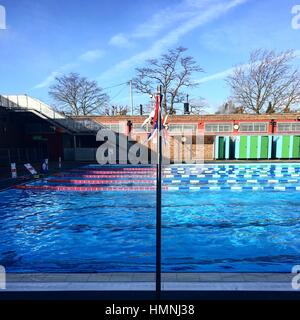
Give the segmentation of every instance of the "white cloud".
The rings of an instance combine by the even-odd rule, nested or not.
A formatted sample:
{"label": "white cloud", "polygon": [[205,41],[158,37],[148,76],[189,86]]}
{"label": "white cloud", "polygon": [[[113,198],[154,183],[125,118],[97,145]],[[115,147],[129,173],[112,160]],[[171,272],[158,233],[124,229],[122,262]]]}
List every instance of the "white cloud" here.
{"label": "white cloud", "polygon": [[162,9],[158,12],[153,14],[146,22],[141,24],[131,33],[127,34],[121,33],[117,34],[111,38],[109,44],[114,46],[123,48],[131,46],[133,41],[140,39],[151,38],[159,35],[159,33],[167,28],[180,23],[189,19],[194,19],[196,14],[195,10],[198,12],[206,7],[221,1],[223,0],[183,0],[175,5],[170,6]]}
{"label": "white cloud", "polygon": [[[99,79],[107,78],[115,75],[115,74],[130,68],[147,59],[153,57],[157,56],[170,47],[174,45],[185,35],[199,27],[208,23],[227,13],[231,9],[248,1],[249,0],[235,0],[231,1],[227,1],[226,3],[221,1],[213,1],[212,5],[209,6],[207,1],[207,6],[203,7],[201,5],[200,10],[194,10],[194,14],[193,19],[187,19],[176,28],[175,28],[163,37],[155,41],[153,45],[148,49],[118,63],[113,67],[102,74]],[[200,3],[204,3],[203,1]]]}
{"label": "white cloud", "polygon": [[[133,40],[143,38],[158,37],[149,49],[140,52],[120,62],[102,74],[99,79],[115,76],[117,73],[133,67],[146,59],[160,55],[164,51],[177,43],[182,37],[195,29],[212,21],[222,15],[227,13],[231,9],[248,1],[249,0],[182,0],[180,3],[166,8],[155,14],[145,23],[137,27],[134,32],[128,35],[121,33],[116,35],[111,38],[109,44],[118,47],[122,48],[131,46]],[[33,88],[42,88],[46,87],[54,80],[55,76],[63,71],[74,68],[74,64],[77,66],[84,62],[93,62],[103,57],[105,53],[103,50],[90,50],[79,56],[75,62],[66,65],[53,72],[43,81]],[[172,29],[165,36],[159,37],[156,36],[167,28]]]}
{"label": "white cloud", "polygon": [[130,41],[128,39],[124,34],[120,33],[112,37],[109,42],[110,45],[122,48],[130,47],[131,45]]}
{"label": "white cloud", "polygon": [[79,60],[87,62],[93,62],[100,59],[105,55],[105,51],[103,50],[91,50],[86,52],[79,57]]}
{"label": "white cloud", "polygon": [[[204,77],[196,81],[195,82],[199,84],[204,83],[205,83],[216,80],[224,79],[229,76],[232,75],[236,67],[233,67],[216,73],[206,77]],[[242,64],[237,67],[244,69],[250,68],[250,64]],[[295,58],[300,58],[300,50],[295,50],[294,52]],[[260,63],[262,61],[257,61],[257,63]]]}
{"label": "white cloud", "polygon": [[56,77],[62,74],[62,73],[75,68],[79,66],[79,63],[77,62],[72,62],[62,66],[55,71],[51,72],[49,76],[41,82],[33,87],[33,89],[41,89],[47,87],[54,81]]}
{"label": "white cloud", "polygon": [[223,79],[232,74],[235,69],[236,68],[229,68],[229,69],[219,72],[209,76],[205,77],[202,78],[195,82],[200,84],[202,83],[206,83],[211,81]]}
{"label": "white cloud", "polygon": [[60,73],[61,72],[55,71],[53,72],[44,80],[40,83],[34,86],[34,89],[39,89],[47,87],[51,84]]}
{"label": "white cloud", "polygon": [[62,66],[56,70],[50,73],[50,75],[45,79],[41,82],[33,87],[33,89],[39,89],[47,87],[54,81],[56,77],[66,71],[74,69],[79,67],[81,63],[90,63],[100,59],[101,58],[105,55],[105,51],[103,50],[90,50],[88,51],[87,51],[81,55],[73,62],[68,63]]}
{"label": "white cloud", "polygon": [[147,38],[156,36],[161,31],[172,25],[180,23],[189,19],[193,19],[195,15],[195,9],[198,13],[201,9],[205,9],[206,6],[209,6],[221,0],[183,0],[178,4],[171,6],[165,8],[156,13],[146,22],[138,26],[131,36],[134,38]]}

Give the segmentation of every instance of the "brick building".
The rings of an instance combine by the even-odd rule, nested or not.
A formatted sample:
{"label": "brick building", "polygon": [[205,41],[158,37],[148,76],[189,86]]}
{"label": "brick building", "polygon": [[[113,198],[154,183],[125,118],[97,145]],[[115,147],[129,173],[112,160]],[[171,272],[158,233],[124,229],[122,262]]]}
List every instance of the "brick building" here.
{"label": "brick building", "polygon": [[[250,157],[240,155],[240,159],[254,159],[263,158],[268,159],[283,158],[299,158],[298,154],[300,150],[294,152],[294,156],[276,156],[276,142],[275,138],[287,139],[287,144],[292,139],[295,144],[296,137],[300,136],[300,114],[295,113],[293,114],[277,114],[267,115],[245,114],[221,115],[204,115],[200,116],[190,115],[182,115],[170,116],[168,119],[169,134],[168,135],[172,145],[172,140],[177,139],[181,136],[194,136],[197,134],[202,135],[204,139],[204,160],[214,160],[217,158],[235,159],[235,150],[238,139],[250,139],[250,144],[248,149],[250,150],[253,143],[259,144],[261,137],[268,137],[268,147],[269,153],[262,157],[248,156]],[[81,120],[92,120],[116,132],[126,135],[131,134],[134,138],[136,135],[140,137],[136,141],[140,141],[146,137],[151,127],[150,125],[145,131],[141,126],[147,116],[93,116],[91,117],[80,117]],[[228,146],[227,155],[219,157],[217,147],[220,138],[224,138]],[[295,145],[293,149],[300,149],[300,140],[299,145]]]}
{"label": "brick building", "polygon": [[[148,116],[99,116],[77,117],[70,118],[55,111],[41,101],[25,95],[20,96],[0,96],[0,165],[7,165],[12,162],[36,161],[46,157],[55,162],[61,155],[64,160],[71,160],[95,162],[97,149],[101,145],[96,140],[96,134],[100,129],[107,128],[118,133],[118,137],[130,137],[127,150],[137,142],[155,152],[156,144],[145,143],[151,128],[151,123],[142,129],[142,124]],[[181,151],[178,145],[185,145],[184,141],[188,138],[190,145],[191,160],[226,160],[287,159],[300,159],[300,113],[290,114],[263,115],[247,114],[223,115],[175,115],[168,118],[168,130],[167,139],[169,143],[164,149],[169,149],[168,159],[175,161]],[[199,142],[198,137],[202,139],[199,153]]]}

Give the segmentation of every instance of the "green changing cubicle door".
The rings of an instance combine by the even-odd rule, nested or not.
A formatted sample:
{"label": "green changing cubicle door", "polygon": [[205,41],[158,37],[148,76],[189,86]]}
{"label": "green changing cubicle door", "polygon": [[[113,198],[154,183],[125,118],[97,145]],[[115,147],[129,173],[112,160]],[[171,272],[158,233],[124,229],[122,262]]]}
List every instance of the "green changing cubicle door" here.
{"label": "green changing cubicle door", "polygon": [[269,142],[269,137],[267,136],[262,136],[261,139],[261,143],[260,158],[263,159],[268,159]]}
{"label": "green changing cubicle door", "polygon": [[216,159],[224,160],[230,158],[230,154],[231,140],[229,136],[225,136],[227,137],[216,137],[215,150],[216,151],[215,154]]}
{"label": "green changing cubicle door", "polygon": [[300,158],[300,136],[294,136],[293,141],[293,158]]}
{"label": "green changing cubicle door", "polygon": [[258,157],[258,136],[251,136],[250,139],[250,159],[257,159]]}
{"label": "green changing cubicle door", "polygon": [[247,159],[247,136],[240,136],[239,149],[240,147],[239,154],[239,158],[242,159]]}
{"label": "green changing cubicle door", "polygon": [[291,143],[290,145],[291,137],[289,136],[283,136],[282,139],[282,153],[281,158],[285,159],[289,159],[290,157],[290,153]]}
{"label": "green changing cubicle door", "polygon": [[269,140],[270,140],[268,136],[242,136],[238,137],[238,142],[236,142],[236,150],[235,155],[236,159],[268,159],[269,153]]}
{"label": "green changing cubicle door", "polygon": [[218,158],[223,160],[224,158],[225,160],[225,138],[223,137],[219,137],[219,147]]}

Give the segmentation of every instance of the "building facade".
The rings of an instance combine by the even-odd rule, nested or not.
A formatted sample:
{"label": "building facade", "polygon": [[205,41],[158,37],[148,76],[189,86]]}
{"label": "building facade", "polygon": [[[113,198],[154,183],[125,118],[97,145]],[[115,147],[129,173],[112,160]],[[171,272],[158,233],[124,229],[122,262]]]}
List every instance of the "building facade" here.
{"label": "building facade", "polygon": [[[174,145],[173,140],[185,136],[194,136],[198,135],[203,136],[203,156],[205,160],[229,159],[296,159],[300,158],[300,114],[295,113],[291,114],[277,114],[267,115],[245,114],[221,115],[204,115],[200,116],[192,115],[182,115],[170,116],[167,121],[168,127],[168,138],[172,150]],[[137,137],[138,142],[144,141],[151,129],[151,124],[143,128],[141,127],[147,116],[92,116],[90,117],[80,117],[81,120],[88,119],[98,123],[111,130],[127,136]],[[285,149],[280,152],[279,147]],[[171,149],[171,158],[173,153]]]}
{"label": "building facade", "polygon": [[[46,157],[56,162],[60,157],[66,161],[82,161],[95,162],[97,150],[101,144],[96,138],[97,132],[105,128],[117,133],[117,145],[127,151],[137,144],[147,149],[150,159],[157,147],[155,139],[147,143],[147,138],[152,127],[151,123],[141,126],[148,116],[91,116],[70,118],[55,111],[49,106],[37,99],[25,95],[17,96],[0,96],[0,167],[8,165],[12,162],[24,163],[38,161]],[[168,129],[164,139],[169,143],[164,144],[165,156],[172,162],[186,162],[181,156],[187,152],[191,161],[279,159],[300,159],[300,113],[288,114],[257,115],[253,114],[217,115],[176,115],[168,117],[166,124]],[[120,161],[120,153],[115,156]]]}

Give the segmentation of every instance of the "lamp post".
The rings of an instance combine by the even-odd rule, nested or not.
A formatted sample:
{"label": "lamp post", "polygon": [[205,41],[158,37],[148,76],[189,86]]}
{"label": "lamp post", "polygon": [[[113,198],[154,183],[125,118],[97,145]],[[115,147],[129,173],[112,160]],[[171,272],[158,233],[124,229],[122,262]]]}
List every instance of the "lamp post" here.
{"label": "lamp post", "polygon": [[272,133],[272,137],[271,141],[272,145],[271,148],[272,146],[271,151],[272,149],[271,158],[271,159],[275,159],[276,157],[276,151],[274,147],[274,136],[276,124],[276,122],[273,118],[271,121],[271,125],[272,129],[271,128]]}
{"label": "lamp post", "polygon": [[162,99],[162,86],[159,86],[157,92],[157,98],[156,103],[160,104],[158,105],[157,133],[157,169],[156,167],[157,174],[157,178],[156,201],[156,291],[157,299],[160,300],[161,288],[161,230],[161,226],[162,222],[161,213],[162,189],[162,131],[161,133],[162,127],[161,105]]}
{"label": "lamp post", "polygon": [[133,81],[131,80],[129,81],[130,93],[130,100],[131,112],[132,117],[134,113],[134,109],[133,94]]}

